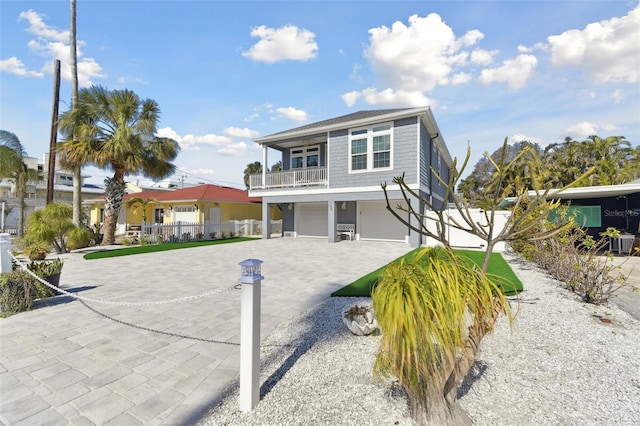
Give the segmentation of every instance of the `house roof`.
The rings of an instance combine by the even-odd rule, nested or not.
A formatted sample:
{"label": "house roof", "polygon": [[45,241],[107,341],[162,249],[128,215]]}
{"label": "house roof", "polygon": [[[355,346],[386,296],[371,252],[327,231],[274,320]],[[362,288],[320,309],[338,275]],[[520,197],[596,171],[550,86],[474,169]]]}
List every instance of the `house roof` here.
{"label": "house roof", "polygon": [[[614,185],[610,185],[594,186],[569,188],[555,195],[553,190],[549,193],[552,194],[549,198],[566,199],[598,198],[618,196],[631,194],[640,192],[640,179],[629,183]],[[530,195],[535,195],[535,192],[530,191]]]}
{"label": "house roof", "polygon": [[379,121],[396,119],[426,113],[430,107],[420,107],[418,108],[404,108],[375,110],[361,111],[313,123],[255,139],[254,141],[261,144],[280,140],[293,137],[298,137],[341,129],[347,127],[353,127]]}
{"label": "house roof", "polygon": [[[557,190],[550,190],[547,199],[574,199],[597,198],[602,198],[627,195],[636,193],[640,193],[640,179],[625,184],[611,185],[593,186],[570,188],[560,192]],[[516,197],[507,197],[500,204],[500,208],[515,203]],[[533,198],[537,194],[535,190],[530,190],[527,195]]]}
{"label": "house roof", "polygon": [[[161,190],[147,190],[140,192],[125,194],[124,202],[137,197],[144,199],[153,198],[160,202],[190,202],[207,201],[241,203],[261,203],[261,197],[249,197],[247,190],[209,184],[195,186],[171,191]],[[97,199],[103,200],[104,196]]]}
{"label": "house roof", "polygon": [[364,126],[376,123],[406,118],[416,116],[420,117],[424,122],[445,160],[446,164],[450,166],[453,161],[436,122],[428,105],[423,107],[370,110],[361,111],[317,122],[291,129],[254,139],[255,142],[266,146],[270,144],[277,144],[287,139],[302,138],[341,129]]}

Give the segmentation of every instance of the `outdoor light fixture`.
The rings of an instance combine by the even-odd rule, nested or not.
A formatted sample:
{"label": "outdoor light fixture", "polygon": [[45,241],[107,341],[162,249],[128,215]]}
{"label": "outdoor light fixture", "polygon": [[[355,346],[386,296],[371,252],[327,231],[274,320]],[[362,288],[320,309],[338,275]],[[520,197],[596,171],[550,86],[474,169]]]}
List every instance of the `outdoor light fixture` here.
{"label": "outdoor light fixture", "polygon": [[292,210],[293,205],[294,204],[290,203],[288,205],[288,210]]}
{"label": "outdoor light fixture", "polygon": [[341,205],[341,207],[344,211],[346,208],[346,202],[343,201]]}

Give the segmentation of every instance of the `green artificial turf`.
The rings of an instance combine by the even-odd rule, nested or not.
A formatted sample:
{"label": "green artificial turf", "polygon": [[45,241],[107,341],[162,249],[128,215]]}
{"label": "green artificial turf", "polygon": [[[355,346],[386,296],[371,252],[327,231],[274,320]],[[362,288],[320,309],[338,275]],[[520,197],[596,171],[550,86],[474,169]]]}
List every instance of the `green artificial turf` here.
{"label": "green artificial turf", "polygon": [[[488,274],[493,281],[500,285],[506,295],[513,295],[523,290],[522,282],[518,278],[500,253],[492,253],[488,270]],[[371,297],[371,291],[378,281],[387,265],[382,267],[361,277],[348,285],[332,293],[331,297]],[[454,250],[454,252],[479,266],[482,264],[485,252],[469,250]],[[392,263],[404,258],[408,260],[423,248],[417,248],[391,262]]]}
{"label": "green artificial turf", "polygon": [[245,237],[237,237],[239,238],[234,238],[215,240],[169,243],[139,246],[135,246],[99,251],[85,254],[83,257],[88,260],[130,255],[148,253],[171,250],[221,244],[232,243],[255,240],[255,238]]}

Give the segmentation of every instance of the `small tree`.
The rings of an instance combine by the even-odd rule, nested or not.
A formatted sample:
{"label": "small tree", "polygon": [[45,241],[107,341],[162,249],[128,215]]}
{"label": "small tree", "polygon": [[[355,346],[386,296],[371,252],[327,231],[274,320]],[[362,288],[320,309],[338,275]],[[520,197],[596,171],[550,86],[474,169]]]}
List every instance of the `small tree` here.
{"label": "small tree", "polygon": [[[551,229],[540,229],[540,224],[546,219],[547,215],[557,207],[558,202],[547,202],[561,192],[578,184],[580,180],[592,173],[592,168],[577,180],[555,191],[549,186],[544,187],[540,182],[540,174],[535,171],[531,171],[531,180],[534,186],[533,194],[529,193],[525,187],[521,187],[516,184],[503,185],[505,179],[516,164],[520,164],[523,156],[529,152],[529,147],[525,148],[509,161],[506,157],[508,138],[505,138],[501,155],[497,162],[487,153],[483,154],[492,164],[495,171],[491,182],[487,184],[483,192],[483,196],[478,202],[483,209],[483,219],[482,223],[475,220],[467,201],[455,195],[455,189],[468,162],[470,155],[470,148],[460,171],[456,170],[457,160],[451,166],[449,182],[444,181],[435,170],[431,169],[432,174],[445,188],[444,200],[451,200],[461,217],[460,221],[449,214],[445,205],[438,208],[427,199],[422,197],[407,185],[403,176],[395,177],[392,183],[399,184],[406,205],[397,205],[395,209],[390,206],[386,183],[382,184],[388,210],[401,222],[414,231],[431,238],[435,239],[446,247],[450,247],[446,231],[448,226],[476,235],[486,242],[485,256],[481,268],[483,274],[487,272],[490,258],[496,244],[503,242],[511,242],[526,239],[543,239],[551,237],[561,231],[561,226]],[[514,193],[514,209],[519,209],[522,204],[526,204],[521,215],[510,215],[502,229],[497,229],[495,221],[496,211],[501,210],[500,205],[508,195]],[[415,210],[410,201],[410,196],[418,198],[435,216],[425,215]],[[436,233],[427,229],[426,220],[436,220]],[[419,227],[412,225],[405,215],[400,215],[398,211],[407,213],[416,219]]]}
{"label": "small tree", "polygon": [[[470,156],[470,149],[459,172],[455,159],[447,183],[431,168],[432,175],[445,187],[444,200],[451,200],[462,219],[457,219],[448,214],[446,202],[438,208],[410,188],[402,175],[393,179],[400,187],[405,203],[394,208],[390,206],[386,183],[382,184],[388,210],[400,221],[415,232],[435,239],[443,245],[447,258],[446,266],[438,256],[432,256],[427,267],[423,269],[414,263],[401,264],[390,269],[373,293],[374,303],[383,335],[379,357],[376,365],[379,372],[396,375],[409,396],[413,416],[419,423],[432,422],[436,424],[465,421],[456,399],[457,388],[473,364],[482,339],[492,328],[494,322],[500,312],[510,313],[500,290],[491,285],[487,272],[492,252],[497,243],[517,241],[523,239],[542,239],[551,237],[564,230],[564,224],[549,229],[540,226],[557,204],[546,200],[577,182],[555,191],[540,185],[539,172],[530,171],[535,190],[532,196],[514,179],[512,184],[504,184],[516,164],[521,165],[530,148],[525,148],[511,159],[507,157],[507,138],[497,159],[484,154],[494,170],[491,180],[486,184],[478,201],[484,209],[482,223],[475,220],[467,202],[453,194]],[[451,249],[447,236],[447,225],[468,232],[487,242],[482,267],[478,270],[464,266]],[[510,216],[502,229],[498,229],[495,222],[496,213],[507,194],[514,194],[514,206],[523,214]],[[428,216],[415,211],[410,200],[414,197],[433,211]],[[428,219],[436,222],[436,232],[430,231],[425,224]],[[407,218],[407,214],[415,220],[416,226]]]}
{"label": "small tree", "polygon": [[72,207],[66,205],[53,203],[55,204],[47,204],[43,210],[37,210],[30,214],[28,218],[25,239],[29,244],[42,244],[53,245],[58,254],[67,253],[67,247],[66,242],[67,234],[77,228],[72,222],[73,212]]}
{"label": "small tree", "polygon": [[152,197],[148,198],[134,197],[126,202],[126,206],[135,210],[139,207],[142,208],[142,221],[145,222],[147,221],[146,210],[147,212],[147,206],[154,203],[157,203],[157,199]]}

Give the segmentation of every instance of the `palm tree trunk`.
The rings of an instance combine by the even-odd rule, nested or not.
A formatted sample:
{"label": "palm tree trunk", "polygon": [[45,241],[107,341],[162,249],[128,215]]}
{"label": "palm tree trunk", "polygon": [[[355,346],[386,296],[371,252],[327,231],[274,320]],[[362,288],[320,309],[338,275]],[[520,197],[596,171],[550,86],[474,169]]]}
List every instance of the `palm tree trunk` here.
{"label": "palm tree trunk", "polygon": [[115,167],[116,171],[114,177],[105,179],[106,188],[105,189],[105,200],[104,221],[102,229],[103,238],[102,245],[110,245],[115,244],[115,234],[119,213],[125,193],[126,185],[123,179],[124,173],[123,168]]}

